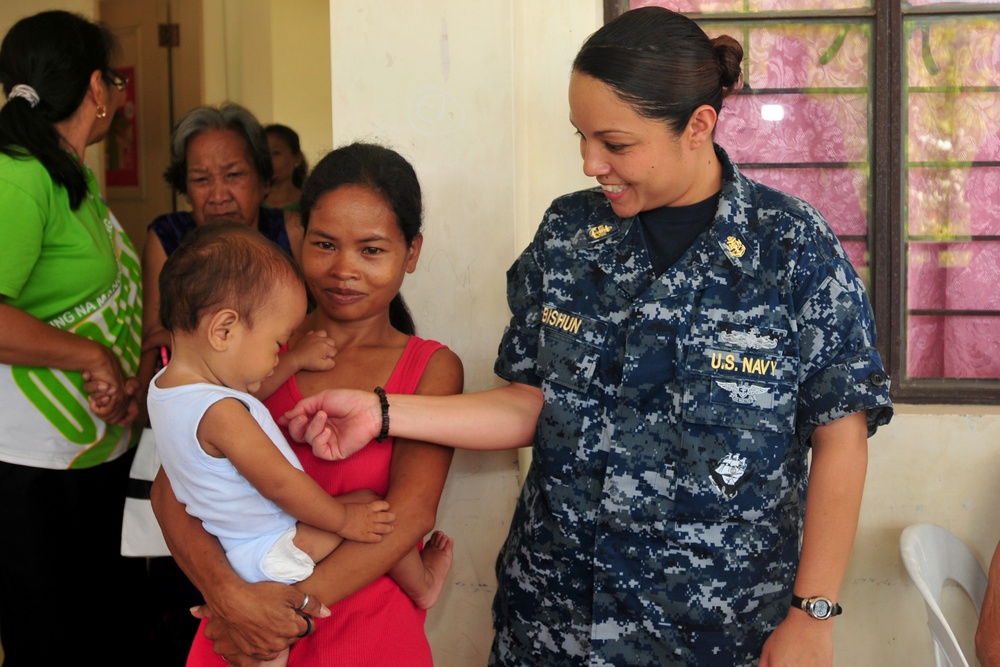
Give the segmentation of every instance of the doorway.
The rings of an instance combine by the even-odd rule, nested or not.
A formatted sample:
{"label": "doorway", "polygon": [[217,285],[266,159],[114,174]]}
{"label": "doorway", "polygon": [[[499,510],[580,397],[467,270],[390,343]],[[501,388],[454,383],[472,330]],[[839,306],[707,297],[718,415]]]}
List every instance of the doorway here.
{"label": "doorway", "polygon": [[122,49],[118,67],[131,78],[126,91],[126,104],[117,113],[105,147],[106,196],[109,204],[141,255],[148,225],[156,216],[176,210],[176,198],[162,176],[169,162],[169,140],[172,127],[187,111],[201,103],[202,89],[201,43],[202,39],[202,0],[100,0],[99,17],[119,39]]}

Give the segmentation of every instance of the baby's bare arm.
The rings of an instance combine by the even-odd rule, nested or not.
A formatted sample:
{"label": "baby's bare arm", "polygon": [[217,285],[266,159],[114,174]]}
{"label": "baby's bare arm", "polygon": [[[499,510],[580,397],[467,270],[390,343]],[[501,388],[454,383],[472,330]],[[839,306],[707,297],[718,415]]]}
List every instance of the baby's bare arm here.
{"label": "baby's bare arm", "polygon": [[324,330],[306,332],[295,346],[279,356],[279,361],[272,375],[262,381],[260,387],[254,394],[259,398],[266,398],[272,394],[293,375],[301,370],[316,371],[322,371],[331,370],[335,364],[334,359],[337,350],[333,339],[329,337]]}
{"label": "baby's bare arm", "polygon": [[330,532],[340,533],[348,520],[345,505],[329,495],[309,476],[289,463],[242,403],[234,399],[224,399],[209,407],[199,425],[197,435],[202,448],[210,455],[223,456],[262,494],[298,520]]}

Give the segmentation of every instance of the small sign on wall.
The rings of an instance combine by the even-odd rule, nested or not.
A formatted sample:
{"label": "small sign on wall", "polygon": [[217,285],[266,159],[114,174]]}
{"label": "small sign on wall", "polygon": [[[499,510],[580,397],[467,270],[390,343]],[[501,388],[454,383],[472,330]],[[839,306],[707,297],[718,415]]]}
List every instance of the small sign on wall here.
{"label": "small sign on wall", "polygon": [[107,186],[124,187],[139,187],[138,158],[138,151],[135,92],[135,67],[129,66],[118,68],[119,72],[126,77],[128,82],[124,90],[125,102],[115,113],[109,133],[105,140],[105,180]]}

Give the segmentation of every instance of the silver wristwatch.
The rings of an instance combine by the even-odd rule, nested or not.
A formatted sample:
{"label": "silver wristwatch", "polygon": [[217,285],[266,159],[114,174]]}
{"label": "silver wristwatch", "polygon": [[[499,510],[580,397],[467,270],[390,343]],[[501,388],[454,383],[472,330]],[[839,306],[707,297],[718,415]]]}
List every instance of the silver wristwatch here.
{"label": "silver wristwatch", "polygon": [[842,607],[828,598],[819,596],[804,598],[793,595],[791,599],[791,606],[802,610],[814,618],[820,620],[825,620],[841,614],[843,611]]}

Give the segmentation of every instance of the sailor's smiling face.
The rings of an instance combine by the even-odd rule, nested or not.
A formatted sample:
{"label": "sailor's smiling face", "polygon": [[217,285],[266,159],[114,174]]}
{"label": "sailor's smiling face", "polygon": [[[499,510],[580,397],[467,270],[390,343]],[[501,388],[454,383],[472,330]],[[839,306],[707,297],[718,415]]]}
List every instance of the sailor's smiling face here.
{"label": "sailor's smiling face", "polygon": [[597,179],[616,214],[622,217],[631,217],[643,211],[664,206],[681,206],[696,203],[715,193],[700,191],[698,176],[701,166],[695,164],[695,153],[684,148],[680,137],[671,131],[666,122],[642,116],[603,81],[579,72],[573,72],[569,86],[570,120],[578,132],[584,173]]}

